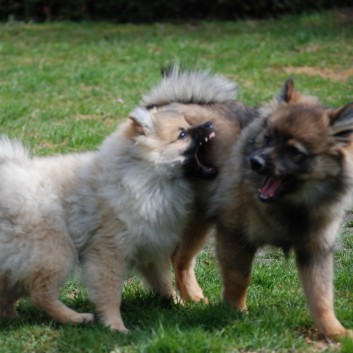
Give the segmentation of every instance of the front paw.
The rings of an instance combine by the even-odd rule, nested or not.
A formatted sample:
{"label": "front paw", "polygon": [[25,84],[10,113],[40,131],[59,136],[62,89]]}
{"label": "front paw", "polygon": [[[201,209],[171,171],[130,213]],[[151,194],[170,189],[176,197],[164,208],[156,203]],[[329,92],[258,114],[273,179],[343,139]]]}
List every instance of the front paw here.
{"label": "front paw", "polygon": [[125,324],[120,325],[122,324],[112,324],[107,327],[113,332],[119,332],[126,335],[129,334],[129,330],[123,325]]}
{"label": "front paw", "polygon": [[103,319],[102,320],[103,325],[109,329],[113,332],[119,332],[124,334],[128,334],[130,332],[129,331],[125,326],[123,321],[121,318],[114,316],[115,317],[110,316],[112,317],[107,317]]}
{"label": "front paw", "polygon": [[343,329],[338,332],[326,333],[325,336],[330,339],[334,341],[339,341],[346,338],[353,340],[353,330],[342,328]]}

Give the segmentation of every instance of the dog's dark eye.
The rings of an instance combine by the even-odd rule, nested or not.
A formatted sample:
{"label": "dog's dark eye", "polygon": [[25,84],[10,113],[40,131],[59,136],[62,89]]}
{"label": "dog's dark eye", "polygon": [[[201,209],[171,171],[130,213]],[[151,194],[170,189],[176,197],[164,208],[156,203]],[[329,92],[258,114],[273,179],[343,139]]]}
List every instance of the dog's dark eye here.
{"label": "dog's dark eye", "polygon": [[289,156],[291,158],[296,161],[298,161],[304,156],[303,152],[299,150],[299,149],[294,146],[288,146],[287,149],[287,153]]}
{"label": "dog's dark eye", "polygon": [[187,137],[188,134],[186,130],[182,129],[181,130],[178,137],[179,139],[183,139]]}

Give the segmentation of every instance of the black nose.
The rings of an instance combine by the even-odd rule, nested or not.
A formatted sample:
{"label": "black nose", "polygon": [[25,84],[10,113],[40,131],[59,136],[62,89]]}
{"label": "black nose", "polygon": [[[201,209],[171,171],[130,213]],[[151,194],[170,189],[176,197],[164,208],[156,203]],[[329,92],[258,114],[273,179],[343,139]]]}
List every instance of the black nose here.
{"label": "black nose", "polygon": [[264,169],[265,165],[265,161],[261,156],[257,155],[252,155],[250,159],[250,163],[252,170],[256,171],[260,171]]}
{"label": "black nose", "polygon": [[206,122],[203,126],[205,128],[209,130],[213,130],[214,128],[214,126],[212,122],[210,121]]}

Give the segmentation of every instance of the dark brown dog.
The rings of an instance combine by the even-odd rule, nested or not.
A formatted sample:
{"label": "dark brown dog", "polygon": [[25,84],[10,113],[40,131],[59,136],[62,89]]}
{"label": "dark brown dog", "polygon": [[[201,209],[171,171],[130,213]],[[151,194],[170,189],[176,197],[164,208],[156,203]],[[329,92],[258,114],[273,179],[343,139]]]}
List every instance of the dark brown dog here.
{"label": "dark brown dog", "polygon": [[234,144],[219,176],[219,183],[212,199],[211,214],[217,218],[217,252],[224,286],[223,295],[226,302],[237,310],[246,310],[246,291],[249,284],[252,264],[257,249],[267,243],[281,248],[286,252],[294,250],[298,269],[312,318],[320,331],[330,338],[351,335],[351,331],[345,329],[336,318],[333,307],[333,250],[336,237],[342,222],[346,209],[352,205],[353,185],[353,103],[339,109],[326,109],[315,99],[301,96],[294,88],[293,80],[286,83],[282,97],[261,110],[260,118],[256,119],[244,128]]}

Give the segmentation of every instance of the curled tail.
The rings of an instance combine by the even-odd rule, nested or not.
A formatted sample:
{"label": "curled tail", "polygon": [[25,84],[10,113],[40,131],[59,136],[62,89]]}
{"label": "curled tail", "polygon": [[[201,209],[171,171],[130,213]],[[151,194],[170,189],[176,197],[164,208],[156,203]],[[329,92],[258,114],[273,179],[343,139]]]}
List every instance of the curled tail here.
{"label": "curled tail", "polygon": [[147,107],[160,106],[175,102],[187,104],[207,104],[222,103],[229,100],[235,100],[237,93],[237,85],[223,76],[214,74],[207,70],[181,70],[178,64],[174,64],[170,69],[163,71],[163,78],[160,84],[153,88],[148,94],[143,97],[142,104]]}

